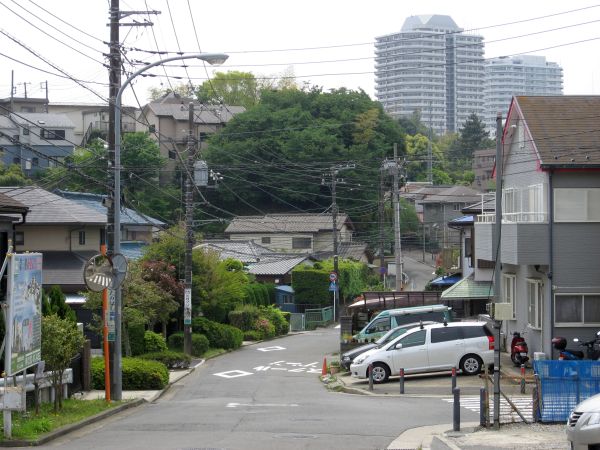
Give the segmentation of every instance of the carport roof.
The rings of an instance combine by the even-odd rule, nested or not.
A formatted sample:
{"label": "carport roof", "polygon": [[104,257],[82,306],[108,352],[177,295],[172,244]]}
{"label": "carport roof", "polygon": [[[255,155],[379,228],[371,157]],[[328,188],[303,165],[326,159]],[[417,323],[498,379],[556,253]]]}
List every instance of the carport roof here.
{"label": "carport roof", "polygon": [[471,276],[464,278],[443,292],[441,293],[441,300],[476,299],[491,298],[494,294],[493,285],[491,281],[475,281],[472,274]]}

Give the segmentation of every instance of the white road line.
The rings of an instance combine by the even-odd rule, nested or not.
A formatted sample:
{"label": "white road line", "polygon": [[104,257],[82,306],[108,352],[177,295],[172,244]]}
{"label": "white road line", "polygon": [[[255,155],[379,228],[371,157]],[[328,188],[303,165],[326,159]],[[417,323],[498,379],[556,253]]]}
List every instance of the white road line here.
{"label": "white road line", "polygon": [[298,407],[299,405],[294,403],[290,404],[281,404],[269,403],[261,404],[257,403],[253,404],[237,403],[229,403],[225,406],[228,408],[245,407]]}
{"label": "white road line", "polygon": [[[516,406],[524,417],[529,421],[533,419],[532,399],[527,397],[515,397],[510,399],[512,403]],[[520,416],[515,412],[507,401],[503,398],[501,398],[500,407],[500,420],[505,422],[508,421],[510,422],[521,421]],[[480,409],[480,401],[479,397],[461,397],[460,402],[460,406],[474,412],[479,413]],[[490,397],[490,415],[493,411],[493,399]],[[450,403],[454,402],[453,398],[446,398],[442,400]]]}

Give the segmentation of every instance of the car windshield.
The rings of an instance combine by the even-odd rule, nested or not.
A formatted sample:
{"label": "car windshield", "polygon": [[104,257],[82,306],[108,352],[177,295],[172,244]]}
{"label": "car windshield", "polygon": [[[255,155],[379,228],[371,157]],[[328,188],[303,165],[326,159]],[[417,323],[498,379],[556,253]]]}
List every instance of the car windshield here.
{"label": "car windshield", "polygon": [[404,327],[399,327],[391,330],[375,342],[376,343],[378,348],[386,344],[400,335],[404,333],[409,329],[412,327],[408,326],[410,327],[402,326]]}

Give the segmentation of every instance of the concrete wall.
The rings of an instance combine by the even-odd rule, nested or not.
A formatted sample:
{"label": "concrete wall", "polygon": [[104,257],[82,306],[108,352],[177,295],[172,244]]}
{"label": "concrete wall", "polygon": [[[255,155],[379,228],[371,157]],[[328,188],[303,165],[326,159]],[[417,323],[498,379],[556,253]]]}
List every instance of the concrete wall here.
{"label": "concrete wall", "polygon": [[[98,250],[100,245],[100,226],[74,226],[70,227],[65,225],[16,225],[15,230],[24,232],[24,245],[16,245],[16,251],[67,251]],[[85,245],[79,245],[79,230],[86,231],[86,241]]]}

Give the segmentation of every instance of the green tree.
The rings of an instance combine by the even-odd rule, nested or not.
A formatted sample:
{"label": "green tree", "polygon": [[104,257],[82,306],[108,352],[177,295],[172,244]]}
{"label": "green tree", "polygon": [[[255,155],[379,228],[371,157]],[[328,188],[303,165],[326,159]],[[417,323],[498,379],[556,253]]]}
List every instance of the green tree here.
{"label": "green tree", "polygon": [[68,319],[62,319],[58,316],[54,314],[48,316],[42,317],[41,359],[45,361],[46,367],[52,371],[51,378],[55,393],[54,407],[54,411],[57,412],[62,408],[62,379],[64,372],[69,366],[72,359],[83,346],[84,338],[82,334],[77,328],[76,323]]}
{"label": "green tree", "polygon": [[16,164],[12,164],[7,167],[2,163],[0,163],[0,186],[22,186],[26,185],[31,184],[31,180],[26,177],[23,172],[20,165]]}
{"label": "green tree", "polygon": [[261,89],[261,85],[254,75],[249,72],[233,71],[227,72],[216,72],[211,79],[206,81],[197,88],[196,95],[200,102],[217,104],[224,103],[228,105],[242,106],[246,108],[249,108],[257,104],[260,98]]}
{"label": "green tree", "polygon": [[449,157],[455,160],[462,160],[466,161],[470,164],[475,150],[489,148],[493,146],[493,142],[489,137],[489,132],[485,130],[485,126],[476,114],[472,113],[467,119],[459,131],[459,138],[450,149]]}
{"label": "green tree", "polygon": [[55,314],[59,316],[62,319],[66,319],[76,323],[77,321],[75,312],[66,304],[66,297],[58,285],[53,285],[49,290],[45,291],[42,300],[42,312],[44,316]]}

